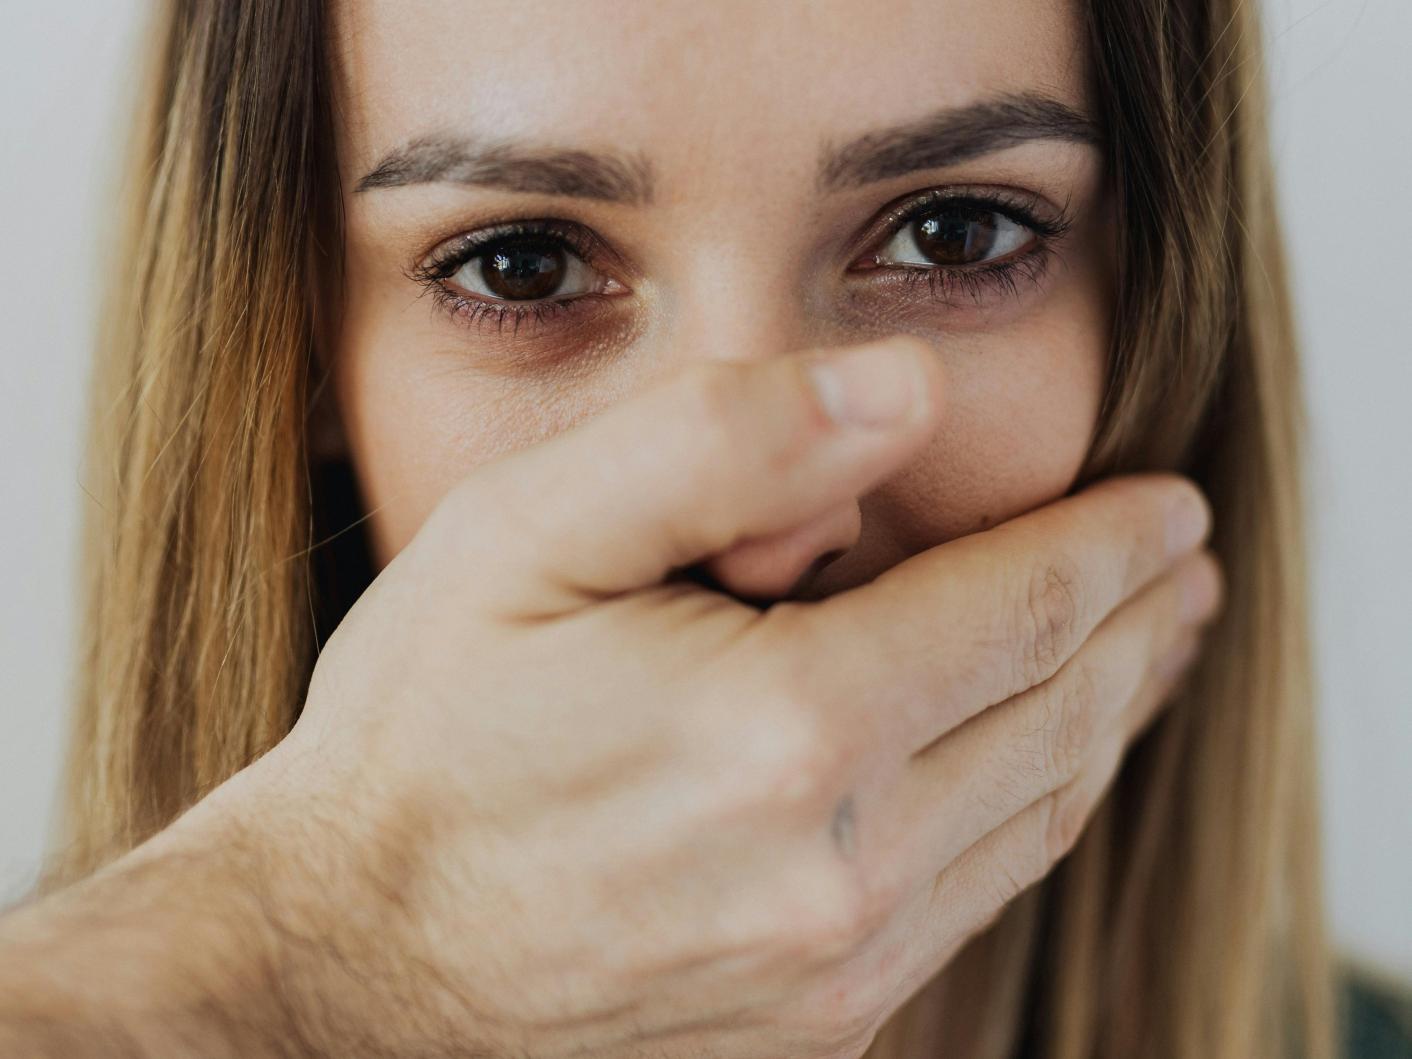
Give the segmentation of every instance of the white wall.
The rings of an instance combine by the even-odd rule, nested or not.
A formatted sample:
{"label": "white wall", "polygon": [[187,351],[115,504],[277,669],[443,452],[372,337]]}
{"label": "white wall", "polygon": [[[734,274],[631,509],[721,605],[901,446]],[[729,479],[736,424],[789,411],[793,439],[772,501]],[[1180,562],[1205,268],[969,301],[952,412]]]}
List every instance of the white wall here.
{"label": "white wall", "polygon": [[[1267,7],[1275,98],[1274,133],[1305,342],[1315,438],[1316,580],[1331,914],[1337,938],[1350,948],[1412,976],[1412,469],[1412,102],[1412,72],[1404,51],[1412,35],[1412,4],[1405,0],[1269,0]],[[100,210],[131,79],[125,64],[143,5],[134,0],[102,0],[66,17],[59,6],[0,0],[0,345],[0,481],[5,504],[0,609],[0,902],[18,895],[30,880],[46,834],[62,740],[75,600],[72,566],[81,493],[78,474],[82,390],[98,279],[88,252],[108,221]]]}
{"label": "white wall", "polygon": [[1268,0],[1274,94],[1273,134],[1307,362],[1308,401],[1312,416],[1316,639],[1322,701],[1321,721],[1331,913],[1336,936],[1350,947],[1412,976],[1412,289],[1412,69],[1405,50],[1412,37],[1412,4],[1405,0]]}
{"label": "white wall", "polygon": [[101,196],[114,169],[108,162],[118,149],[129,55],[139,24],[139,0],[100,0],[76,10],[24,0],[0,0],[0,495],[5,507],[0,539],[0,862],[0,903],[27,884],[45,839],[60,760],[76,607],[73,567],[80,504],[79,459],[89,340],[96,323],[95,299],[102,284],[90,251],[106,225]]}

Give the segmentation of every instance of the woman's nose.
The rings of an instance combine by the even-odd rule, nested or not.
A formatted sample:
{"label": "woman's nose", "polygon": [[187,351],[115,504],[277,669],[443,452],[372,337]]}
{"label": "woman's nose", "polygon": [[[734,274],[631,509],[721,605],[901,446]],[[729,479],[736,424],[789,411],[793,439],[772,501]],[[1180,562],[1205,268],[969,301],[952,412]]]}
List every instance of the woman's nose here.
{"label": "woman's nose", "polygon": [[[697,359],[756,360],[785,355],[805,348],[836,344],[845,338],[821,327],[798,288],[798,280],[783,270],[766,270],[743,254],[726,269],[719,262],[691,276],[691,297],[673,306],[662,339],[671,352],[668,362],[677,364]],[[802,591],[826,566],[856,544],[861,532],[861,511],[856,498],[777,534],[740,543],[719,555],[681,571],[682,576],[755,603],[767,605]]]}
{"label": "woman's nose", "polygon": [[664,276],[653,333],[645,338],[660,347],[664,366],[700,360],[757,361],[814,346],[848,342],[848,335],[836,332],[828,323],[833,315],[812,290],[818,279],[796,259],[801,255],[762,253],[758,246],[771,244],[770,229],[753,234],[743,221],[734,224],[728,219],[721,222],[730,230],[713,234],[702,230],[696,239],[682,238],[692,248],[677,255],[662,270]]}

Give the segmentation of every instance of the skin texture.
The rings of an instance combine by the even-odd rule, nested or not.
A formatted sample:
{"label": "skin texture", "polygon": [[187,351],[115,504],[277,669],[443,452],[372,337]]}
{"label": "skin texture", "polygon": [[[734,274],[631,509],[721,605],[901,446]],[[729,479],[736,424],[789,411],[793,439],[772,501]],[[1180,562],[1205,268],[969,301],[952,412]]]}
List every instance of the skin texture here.
{"label": "skin texture", "polygon": [[[830,194],[816,188],[815,168],[822,146],[1003,92],[1041,91],[1082,111],[1087,103],[1077,6],[1058,0],[979,0],[657,3],[637,11],[594,3],[557,6],[551,19],[534,6],[485,0],[465,19],[428,3],[346,0],[334,5],[348,270],[341,330],[332,350],[339,436],[363,489],[375,562],[380,567],[406,545],[436,503],[471,467],[554,434],[697,360],[758,360],[803,347],[847,344],[901,331],[923,338],[945,368],[946,411],[929,443],[877,488],[784,536],[739,546],[708,564],[717,581],[740,594],[818,598],[867,581],[927,547],[1012,517],[1068,491],[1085,455],[1099,407],[1113,297],[1111,207],[1098,147],[1055,140],[1030,141],[944,169],[930,168]],[[1072,219],[1037,280],[938,300],[923,282],[905,287],[846,271],[859,252],[888,242],[873,226],[887,205],[933,188],[1008,189]],[[558,217],[588,226],[613,248],[621,262],[589,262],[620,288],[606,307],[504,329],[451,316],[405,274],[447,238],[504,221]],[[638,153],[652,169],[656,192],[649,204],[608,203],[447,183],[353,190],[386,153],[422,135],[446,134]]]}
{"label": "skin texture", "polygon": [[[816,391],[814,356],[699,367],[560,436],[479,468],[456,485],[328,639],[292,733],[155,837],[92,877],[0,920],[0,1050],[27,1055],[491,1055],[858,1059],[890,1013],[1072,846],[1130,742],[1166,697],[1220,601],[1218,568],[1203,549],[1211,515],[1192,484],[1169,474],[1112,479],[985,532],[927,550],[850,592],[758,610],[718,592],[661,580],[668,571],[749,535],[783,531],[867,490],[917,451],[938,423],[942,375],[924,342],[899,340],[844,351],[867,369],[841,391],[897,409],[892,425],[859,427],[828,412],[841,380]],[[615,468],[615,490],[595,488],[603,467]]]}
{"label": "skin texture", "polygon": [[[1111,258],[1098,152],[1070,143],[1032,143],[962,165],[820,198],[813,177],[820,146],[993,91],[1043,90],[1081,107],[1077,33],[1059,9],[1014,2],[937,4],[659,4],[637,25],[604,4],[562,5],[545,26],[511,5],[478,4],[473,22],[431,5],[349,4],[338,7],[349,275],[334,362],[338,414],[323,447],[347,446],[367,498],[380,573],[325,644],[293,732],[153,839],[92,878],[0,921],[0,1049],[23,1054],[378,1054],[857,1059],[889,1016],[1072,847],[1129,745],[1167,699],[1221,601],[1204,499],[1176,475],[1130,476],[1048,504],[1073,484],[1097,415],[1111,296]],[[1015,188],[1068,208],[1074,221],[1039,282],[943,305],[924,291],[845,273],[869,220],[898,195],[956,182]],[[592,225],[616,251],[612,301],[534,332],[480,334],[441,312],[406,275],[436,244],[481,224],[551,213]],[[446,130],[638,151],[658,179],[650,206],[588,204],[441,185],[354,190],[389,149]],[[844,556],[765,611],[668,576],[698,562],[737,595],[781,595],[818,556],[840,548]],[[848,394],[899,413],[890,425],[859,426],[835,415],[828,397]],[[847,346],[865,372],[818,387],[816,346]],[[131,974],[132,938],[142,938],[141,975]]]}

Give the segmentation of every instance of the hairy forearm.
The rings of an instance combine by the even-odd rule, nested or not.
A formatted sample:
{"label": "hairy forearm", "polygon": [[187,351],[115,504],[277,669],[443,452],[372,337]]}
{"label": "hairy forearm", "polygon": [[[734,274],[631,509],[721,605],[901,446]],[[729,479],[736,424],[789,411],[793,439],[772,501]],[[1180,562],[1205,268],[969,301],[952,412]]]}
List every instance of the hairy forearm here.
{"label": "hairy forearm", "polygon": [[394,813],[355,808],[341,798],[320,810],[318,798],[289,789],[281,777],[317,767],[301,760],[272,768],[278,750],[228,781],[158,835],[91,876],[63,890],[0,915],[0,1056],[55,1057],[199,1055],[213,1059],[292,1059],[312,1056],[489,1055],[497,1050],[469,1036],[480,1020],[468,1017],[470,998],[436,974],[425,974],[415,946],[427,940],[402,924],[408,865],[396,841],[381,842],[406,826]]}
{"label": "hairy forearm", "polygon": [[283,1000],[278,959],[236,848],[203,848],[187,838],[164,835],[80,883],[0,916],[0,1054],[50,1057],[199,1055],[281,1057],[312,1054],[297,1033],[297,1022]]}

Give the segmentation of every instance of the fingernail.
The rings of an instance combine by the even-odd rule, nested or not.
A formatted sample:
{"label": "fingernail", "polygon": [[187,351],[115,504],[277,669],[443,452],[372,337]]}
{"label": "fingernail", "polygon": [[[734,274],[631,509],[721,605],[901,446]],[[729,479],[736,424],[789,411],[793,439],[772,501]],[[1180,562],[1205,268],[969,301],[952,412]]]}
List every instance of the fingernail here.
{"label": "fingernail", "polygon": [[1209,508],[1202,495],[1183,489],[1179,500],[1167,511],[1166,540],[1168,557],[1174,557],[1190,550],[1203,540],[1209,527],[1210,517]]}
{"label": "fingernail", "polygon": [[1220,581],[1213,563],[1202,561],[1196,561],[1189,564],[1181,571],[1179,583],[1179,608],[1181,620],[1187,623],[1195,623],[1209,616],[1215,608],[1219,595]]}
{"label": "fingernail", "polygon": [[924,372],[915,346],[890,344],[883,342],[825,354],[810,359],[809,369],[822,403],[832,418],[843,425],[873,428],[892,426],[922,415],[925,411],[926,395]]}

